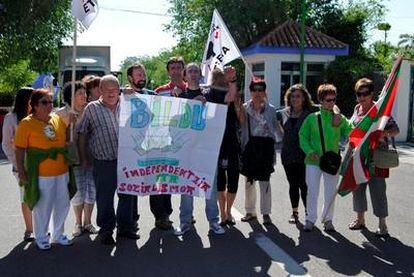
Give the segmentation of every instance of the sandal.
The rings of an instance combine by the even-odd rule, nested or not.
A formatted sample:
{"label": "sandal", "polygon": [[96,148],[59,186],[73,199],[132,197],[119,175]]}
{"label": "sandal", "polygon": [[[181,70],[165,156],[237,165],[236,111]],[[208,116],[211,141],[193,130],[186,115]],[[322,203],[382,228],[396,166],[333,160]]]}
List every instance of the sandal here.
{"label": "sandal", "polygon": [[241,221],[246,222],[251,221],[257,219],[257,216],[250,213],[246,213],[246,214],[242,219],[241,217]]}
{"label": "sandal", "polygon": [[293,211],[291,216],[289,220],[288,221],[289,223],[294,224],[298,223],[299,222],[298,213],[298,212]]}
{"label": "sandal", "polygon": [[357,219],[355,220],[348,225],[350,226],[348,226],[350,230],[359,230],[366,229],[366,227],[364,223],[360,223]]}

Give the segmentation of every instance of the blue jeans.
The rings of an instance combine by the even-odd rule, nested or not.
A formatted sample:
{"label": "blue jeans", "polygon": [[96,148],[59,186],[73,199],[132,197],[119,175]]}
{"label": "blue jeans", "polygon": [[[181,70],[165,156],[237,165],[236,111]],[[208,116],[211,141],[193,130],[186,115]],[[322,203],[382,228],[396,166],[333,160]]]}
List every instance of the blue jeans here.
{"label": "blue jeans", "polygon": [[122,194],[118,194],[118,203],[116,213],[114,207],[114,197],[117,187],[117,160],[110,161],[98,160],[94,160],[93,172],[96,188],[97,218],[97,224],[100,228],[100,234],[111,234],[116,226],[119,233],[132,231],[134,230],[133,211],[133,201],[134,199],[132,195]]}
{"label": "blue jeans", "polygon": [[[216,175],[214,182],[211,193],[210,199],[205,199],[205,211],[207,219],[211,225],[213,223],[218,223],[219,219],[219,212],[217,200],[217,180]],[[180,210],[180,224],[191,224],[193,211],[193,206],[194,198],[193,196],[185,195],[181,195]]]}

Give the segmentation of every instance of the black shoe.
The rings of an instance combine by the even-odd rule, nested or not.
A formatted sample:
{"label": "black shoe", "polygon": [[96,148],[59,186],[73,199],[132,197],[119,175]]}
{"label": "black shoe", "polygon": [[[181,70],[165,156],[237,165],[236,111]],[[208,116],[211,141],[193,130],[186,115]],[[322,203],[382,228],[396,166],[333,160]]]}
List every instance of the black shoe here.
{"label": "black shoe", "polygon": [[135,232],[131,231],[127,231],[125,232],[121,232],[117,233],[117,238],[125,238],[129,239],[138,240],[140,237],[140,235]]}
{"label": "black shoe", "polygon": [[34,237],[32,232],[30,232],[26,231],[24,234],[23,240],[26,242],[30,242],[34,241]]}
{"label": "black shoe", "polygon": [[236,225],[236,222],[234,218],[232,217],[226,221],[226,224],[230,226],[232,226]]}
{"label": "black shoe", "polygon": [[112,236],[112,234],[102,234],[100,240],[101,244],[106,245],[115,245],[116,243]]}
{"label": "black shoe", "polygon": [[168,230],[172,229],[172,224],[169,220],[165,219],[158,219],[160,220],[156,220],[155,225],[156,228],[163,230]]}
{"label": "black shoe", "polygon": [[196,222],[196,221],[193,215],[191,219],[191,224],[195,224]]}

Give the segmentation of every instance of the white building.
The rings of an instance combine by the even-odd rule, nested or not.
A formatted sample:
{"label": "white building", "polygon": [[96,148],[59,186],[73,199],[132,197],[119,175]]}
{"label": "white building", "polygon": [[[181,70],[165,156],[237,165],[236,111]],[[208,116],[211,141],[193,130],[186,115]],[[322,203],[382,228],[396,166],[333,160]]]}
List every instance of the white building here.
{"label": "white building", "polygon": [[[292,84],[299,83],[300,79],[300,24],[290,20],[279,26],[260,40],[249,47],[242,50],[242,54],[250,67],[254,75],[265,79],[268,87],[269,96],[269,101],[276,107],[283,105],[283,98],[286,91]],[[309,27],[306,27],[305,67],[305,81],[304,83],[310,92],[315,91],[318,85],[323,82],[323,70],[330,62],[334,61],[336,56],[348,55],[348,45],[329,36],[320,32],[316,31]],[[250,99],[250,93],[248,88],[251,78],[250,72],[246,68],[245,77],[245,93],[246,99]]]}
{"label": "white building", "polygon": [[[269,101],[277,108],[284,105],[284,95],[287,89],[293,84],[300,82],[300,24],[290,20],[282,24],[258,41],[249,47],[242,50],[242,54],[254,75],[265,79],[267,87]],[[316,31],[309,27],[306,27],[306,43],[304,61],[305,59],[305,79],[304,83],[310,92],[314,94],[319,84],[323,82],[323,70],[329,63],[335,60],[336,56],[347,56],[349,51],[349,46],[346,44],[320,32]],[[393,112],[393,116],[398,123],[401,131],[396,141],[414,141],[414,62],[410,62],[405,60],[402,65],[400,76],[399,92],[394,105]],[[250,98],[249,84],[251,80],[251,74],[247,68],[245,71],[245,84],[244,93],[246,101]]]}

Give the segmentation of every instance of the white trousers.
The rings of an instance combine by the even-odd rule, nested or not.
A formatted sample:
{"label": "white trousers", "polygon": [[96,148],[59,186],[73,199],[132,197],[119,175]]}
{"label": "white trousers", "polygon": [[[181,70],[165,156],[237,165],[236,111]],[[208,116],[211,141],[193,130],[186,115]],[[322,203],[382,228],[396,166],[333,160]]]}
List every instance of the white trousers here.
{"label": "white trousers", "polygon": [[33,217],[34,233],[35,239],[40,241],[48,239],[49,223],[52,215],[52,228],[51,232],[52,236],[52,240],[56,240],[63,234],[65,221],[69,211],[70,207],[68,188],[69,177],[68,173],[57,176],[45,177],[39,177],[39,189],[40,197],[33,210]]}
{"label": "white trousers", "polygon": [[[269,181],[257,181],[260,189],[260,210],[262,215],[271,213],[271,187]],[[245,184],[245,208],[246,212],[256,216],[256,184],[248,182],[246,177]]]}
{"label": "white trousers", "polygon": [[338,181],[339,175],[332,175],[324,172],[320,170],[319,166],[311,165],[306,165],[306,182],[308,187],[307,196],[307,213],[306,220],[315,223],[317,219],[318,201],[321,177],[323,175],[324,183],[324,198],[322,210],[322,216],[326,214],[325,221],[333,220],[334,206],[334,199],[336,192],[336,186]]}

